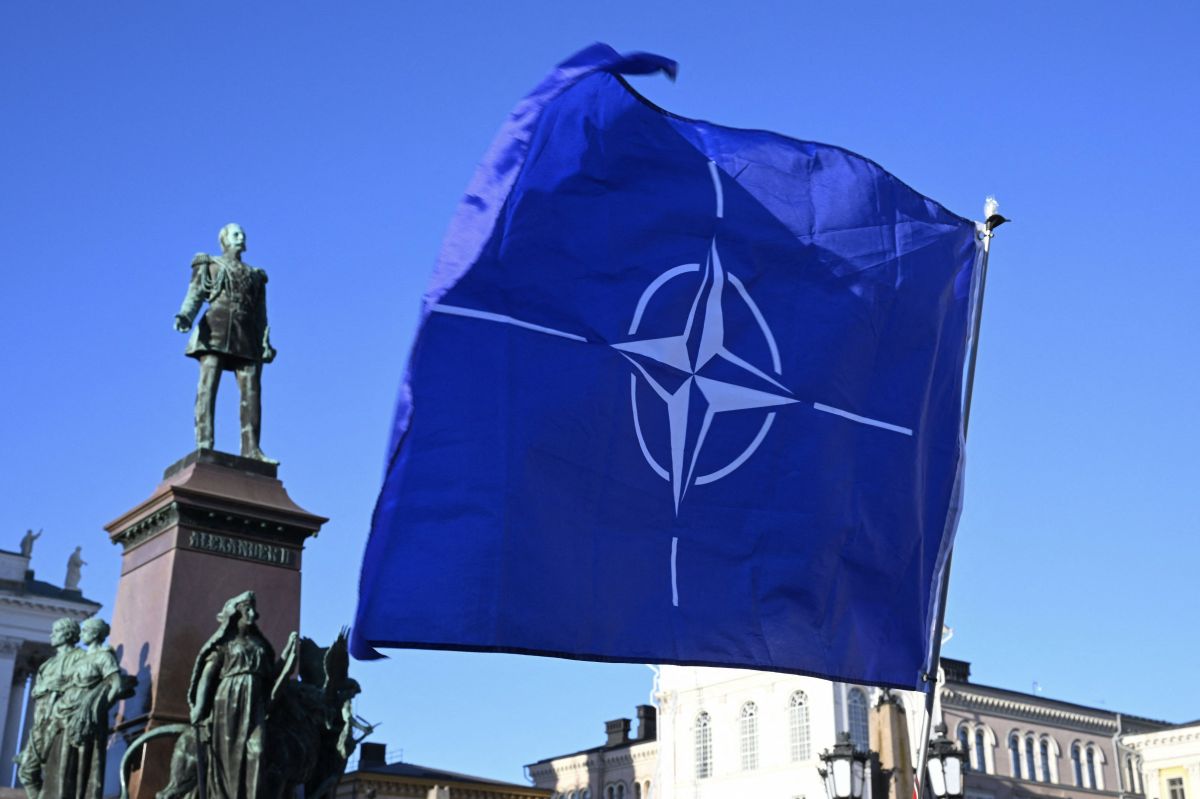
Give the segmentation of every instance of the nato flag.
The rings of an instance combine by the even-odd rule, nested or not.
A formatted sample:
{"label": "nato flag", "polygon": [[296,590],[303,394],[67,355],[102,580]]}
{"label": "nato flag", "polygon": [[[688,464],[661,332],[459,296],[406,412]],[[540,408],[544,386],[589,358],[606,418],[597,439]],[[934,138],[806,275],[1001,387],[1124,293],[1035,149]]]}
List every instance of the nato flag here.
{"label": "nato flag", "polygon": [[937,582],[958,521],[962,474],[962,372],[975,285],[977,226],[916,192],[869,160],[840,148],[677,117],[635,93],[620,74],[675,71],[668,59],[594,45],[561,64],[514,110],[481,164],[451,224],[437,264],[401,390],[387,466],[363,563],[352,647],[359,658],[386,646],[512,652],[593,660],[749,667],[906,688],[918,687],[929,656]]}

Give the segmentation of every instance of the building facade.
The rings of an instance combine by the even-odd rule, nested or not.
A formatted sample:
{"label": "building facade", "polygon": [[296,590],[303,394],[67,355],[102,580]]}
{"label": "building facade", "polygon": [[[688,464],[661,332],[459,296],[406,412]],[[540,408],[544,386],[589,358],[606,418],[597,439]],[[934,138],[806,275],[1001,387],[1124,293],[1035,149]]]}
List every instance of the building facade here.
{"label": "building facade", "polygon": [[1146,733],[1125,736],[1123,740],[1130,753],[1130,757],[1140,769],[1142,782],[1140,786],[1147,799],[1200,799],[1200,720],[1186,724],[1173,726]]}
{"label": "building facade", "polygon": [[548,790],[555,799],[646,799],[653,794],[658,779],[659,751],[657,736],[657,714],[654,706],[642,705],[637,707],[637,732],[631,735],[631,719],[617,719],[605,723],[606,740],[604,745],[568,754],[545,759],[526,766],[527,773],[538,788]]}
{"label": "building facade", "polygon": [[556,799],[649,799],[653,797],[764,797],[824,799],[824,786],[817,771],[819,752],[834,745],[838,733],[845,730],[860,749],[868,749],[872,735],[872,703],[878,699],[879,690],[800,676],[732,669],[662,666],[655,693],[659,708],[639,706],[639,734],[633,738],[623,738],[631,723],[624,719],[607,722],[608,739],[604,746],[544,759],[526,767],[536,787],[550,789]]}
{"label": "building facade", "polygon": [[971,683],[969,663],[944,658],[945,681],[941,693],[941,716],[949,731],[968,752],[970,768],[966,778],[967,799],[1024,799],[1031,797],[1078,799],[1144,794],[1138,756],[1124,741],[1131,735],[1166,728],[1167,723],[1056,700],[1047,697]]}
{"label": "building facade", "polygon": [[[609,738],[605,746],[542,760],[527,767],[535,786],[553,791],[556,799],[826,799],[818,755],[834,746],[840,733],[847,732],[857,749],[876,751],[864,796],[868,799],[908,799],[916,756],[911,743],[919,739],[924,696],[917,692],[884,690],[793,675],[730,669],[662,666],[655,693],[658,704],[656,739],[621,739],[620,720],[608,723]],[[970,682],[970,664],[943,658],[943,682],[934,721],[943,723],[970,755],[965,783],[967,799],[1109,799],[1143,795],[1142,756],[1127,736],[1167,729],[1165,723]],[[1190,788],[1186,796],[1162,792],[1146,799],[1200,799]],[[639,708],[639,716],[654,709]]]}

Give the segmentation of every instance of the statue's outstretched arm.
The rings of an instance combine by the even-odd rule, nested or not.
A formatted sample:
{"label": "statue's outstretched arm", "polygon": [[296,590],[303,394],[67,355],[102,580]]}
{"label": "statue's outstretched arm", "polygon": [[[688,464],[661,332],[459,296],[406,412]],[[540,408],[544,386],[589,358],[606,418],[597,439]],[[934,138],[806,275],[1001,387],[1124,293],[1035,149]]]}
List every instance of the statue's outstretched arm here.
{"label": "statue's outstretched arm", "polygon": [[175,328],[181,332],[187,332],[206,298],[208,293],[207,289],[211,259],[207,254],[201,253],[195,256],[192,263],[192,274],[187,293],[175,318]]}

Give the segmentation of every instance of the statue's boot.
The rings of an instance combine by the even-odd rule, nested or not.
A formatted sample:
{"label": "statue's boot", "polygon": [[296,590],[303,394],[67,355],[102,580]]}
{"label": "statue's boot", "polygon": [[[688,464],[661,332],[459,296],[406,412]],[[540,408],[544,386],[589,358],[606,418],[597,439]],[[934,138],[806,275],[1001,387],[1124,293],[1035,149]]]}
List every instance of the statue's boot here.
{"label": "statue's boot", "polygon": [[248,452],[243,451],[242,457],[266,463],[272,465],[278,465],[279,461],[268,456],[259,449],[255,448]]}
{"label": "statue's boot", "polygon": [[248,429],[243,427],[242,434],[241,457],[275,465],[279,464],[277,460],[269,457],[262,451],[258,444],[257,437],[257,431]]}
{"label": "statue's boot", "polygon": [[270,464],[278,464],[278,461],[269,457],[262,452],[259,445],[261,426],[261,363],[253,366],[239,368],[237,372],[241,396],[240,409],[241,431],[241,457],[256,460]]}

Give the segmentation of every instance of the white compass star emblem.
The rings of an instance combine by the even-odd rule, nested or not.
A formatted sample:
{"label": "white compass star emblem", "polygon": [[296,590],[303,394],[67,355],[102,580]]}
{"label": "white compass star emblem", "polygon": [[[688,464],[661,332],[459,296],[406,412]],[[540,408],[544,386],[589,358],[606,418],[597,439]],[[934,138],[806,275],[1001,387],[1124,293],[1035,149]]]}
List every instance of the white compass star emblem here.
{"label": "white compass star emblem", "polygon": [[[779,354],[769,327],[739,280],[723,268],[714,237],[704,265],[690,264],[669,269],[647,288],[640,299],[628,335],[636,336],[646,303],[665,282],[684,273],[701,272],[701,280],[680,334],[654,338],[639,338],[609,345],[631,363],[635,371],[631,384],[634,423],[642,453],[653,470],[671,484],[676,515],[689,486],[715,482],[739,468],[762,443],[774,419],[775,411],[769,411],[757,435],[736,459],[712,473],[697,475],[695,469],[717,414],[800,404],[862,424],[912,436],[912,430],[817,402],[801,401],[777,379],[781,373]],[[727,347],[723,298],[731,285],[747,306],[767,341],[772,357],[774,377],[737,355]],[[670,444],[670,467],[663,467],[652,455],[638,420],[636,390],[638,375],[666,405]],[[429,308],[433,312],[480,319],[585,343],[588,338],[509,316],[470,308],[436,303]],[[723,218],[724,204],[720,173],[715,163],[708,164],[714,187],[717,219]],[[689,430],[693,402],[702,401],[705,409],[697,431]],[[718,378],[712,367],[720,362],[725,379]],[[679,380],[660,380],[665,370]],[[729,379],[730,370],[742,378]]]}
{"label": "white compass star emblem", "polygon": [[[693,301],[681,335],[637,340],[612,345],[630,361],[655,393],[666,403],[669,423],[671,460],[669,473],[676,513],[689,485],[694,484],[696,465],[716,413],[772,407],[797,402],[790,392],[776,380],[726,348],[724,311],[722,302],[727,282],[714,239],[704,268],[700,287]],[[645,360],[660,364],[681,373],[683,380],[673,391],[669,390],[646,369]],[[705,375],[706,368],[716,360],[732,365],[748,377],[744,382],[732,382]],[[706,406],[700,428],[688,453],[688,425],[696,393]],[[653,467],[657,466],[647,448],[638,422],[637,433],[645,455]],[[764,390],[767,383],[776,390]],[[759,436],[752,447],[761,441]]]}

